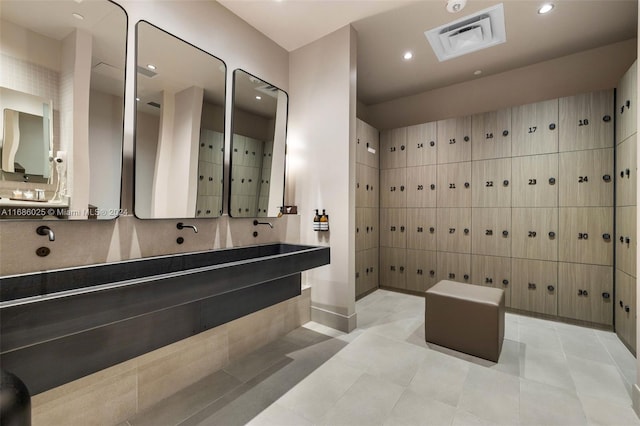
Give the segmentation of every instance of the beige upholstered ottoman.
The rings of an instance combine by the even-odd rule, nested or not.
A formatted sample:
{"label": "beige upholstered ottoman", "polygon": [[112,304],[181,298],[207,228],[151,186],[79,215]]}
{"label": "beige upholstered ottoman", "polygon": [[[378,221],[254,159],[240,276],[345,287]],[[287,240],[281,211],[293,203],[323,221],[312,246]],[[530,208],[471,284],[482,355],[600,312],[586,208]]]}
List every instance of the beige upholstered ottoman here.
{"label": "beige upholstered ottoman", "polygon": [[444,280],[439,282],[426,292],[425,331],[426,341],[435,344],[496,362],[500,356],[504,335],[504,291],[500,289],[467,284]]}

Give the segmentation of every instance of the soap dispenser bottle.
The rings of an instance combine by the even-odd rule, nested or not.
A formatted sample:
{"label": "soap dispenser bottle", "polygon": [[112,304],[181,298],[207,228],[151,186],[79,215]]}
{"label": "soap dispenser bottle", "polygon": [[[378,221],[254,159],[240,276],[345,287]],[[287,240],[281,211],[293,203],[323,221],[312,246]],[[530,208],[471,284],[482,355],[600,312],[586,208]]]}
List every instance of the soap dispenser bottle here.
{"label": "soap dispenser bottle", "polygon": [[325,211],[325,209],[323,209],[323,212],[320,218],[320,230],[323,231],[328,231],[329,229],[329,218]]}
{"label": "soap dispenser bottle", "polygon": [[313,230],[316,231],[320,231],[320,219],[319,210],[317,209],[315,209],[315,215],[313,219]]}

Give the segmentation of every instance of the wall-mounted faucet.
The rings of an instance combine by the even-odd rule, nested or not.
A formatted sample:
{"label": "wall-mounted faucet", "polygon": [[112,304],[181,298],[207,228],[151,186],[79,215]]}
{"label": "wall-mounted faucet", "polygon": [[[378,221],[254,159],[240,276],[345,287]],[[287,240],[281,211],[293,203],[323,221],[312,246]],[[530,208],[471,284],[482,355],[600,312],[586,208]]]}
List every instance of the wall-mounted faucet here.
{"label": "wall-mounted faucet", "polygon": [[254,220],[253,222],[254,226],[261,225],[268,225],[269,227],[273,229],[274,227],[272,223],[268,222],[259,222],[258,220]]}
{"label": "wall-mounted faucet", "polygon": [[181,230],[185,228],[189,228],[193,229],[194,233],[198,233],[197,227],[194,225],[189,225],[182,223],[184,222],[181,222],[177,223],[177,229]]}
{"label": "wall-mounted faucet", "polygon": [[48,235],[49,241],[55,241],[55,236],[54,231],[47,226],[39,226],[36,231],[38,235]]}

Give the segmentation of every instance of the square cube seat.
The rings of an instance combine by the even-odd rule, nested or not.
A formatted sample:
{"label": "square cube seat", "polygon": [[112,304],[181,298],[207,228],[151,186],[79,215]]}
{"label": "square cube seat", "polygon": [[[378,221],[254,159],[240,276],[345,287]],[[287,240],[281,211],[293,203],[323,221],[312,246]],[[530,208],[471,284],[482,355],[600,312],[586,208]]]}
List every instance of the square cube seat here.
{"label": "square cube seat", "polygon": [[505,298],[503,289],[486,287],[445,280],[439,282],[426,292],[425,327],[425,341],[496,362],[500,355],[504,337]]}

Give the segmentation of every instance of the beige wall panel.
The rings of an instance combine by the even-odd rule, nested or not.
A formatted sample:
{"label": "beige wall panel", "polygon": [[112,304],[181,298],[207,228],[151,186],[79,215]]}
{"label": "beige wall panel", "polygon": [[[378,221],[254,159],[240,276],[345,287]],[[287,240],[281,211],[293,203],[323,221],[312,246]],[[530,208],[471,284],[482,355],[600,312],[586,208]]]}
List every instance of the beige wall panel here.
{"label": "beige wall panel", "polygon": [[395,208],[406,207],[406,168],[402,168],[398,169],[385,169],[380,171],[380,207],[387,208]]}
{"label": "beige wall panel", "polygon": [[616,133],[617,143],[620,143],[637,131],[637,60],[623,76],[617,88],[616,99]]}
{"label": "beige wall panel", "polygon": [[636,349],[636,318],[637,312],[636,297],[637,285],[636,278],[630,276],[621,271],[615,270],[615,276],[616,290],[614,311],[616,332],[620,339],[633,349],[634,353]]}
{"label": "beige wall panel", "polygon": [[616,208],[616,234],[614,242],[616,246],[615,252],[616,268],[629,275],[636,277],[636,271],[637,235],[637,227],[636,223],[637,217],[637,208],[634,206],[628,206],[626,207],[620,207]]}
{"label": "beige wall panel", "polygon": [[616,178],[617,182],[616,189],[616,204],[619,206],[629,206],[637,204],[637,135],[635,132],[633,135],[620,143],[616,149]]}
{"label": "beige wall panel", "polygon": [[406,222],[407,226],[406,233],[406,246],[408,249],[423,250],[436,250],[437,234],[436,235],[437,213],[437,208],[408,208],[406,215],[407,217]]}
{"label": "beige wall panel", "polygon": [[365,170],[365,179],[364,184],[365,198],[364,196],[365,207],[378,207],[380,203],[379,195],[380,185],[380,170],[376,168],[367,166]]}
{"label": "beige wall panel", "polygon": [[472,184],[471,183],[471,162],[447,164],[437,166],[437,207],[471,207]]}
{"label": "beige wall panel", "polygon": [[512,127],[513,131],[512,144],[512,153],[513,157],[520,156],[550,153],[558,152],[558,139],[559,135],[558,126],[558,99],[546,101],[514,107],[512,109]]}
{"label": "beige wall panel", "polygon": [[380,209],[380,246],[385,247],[406,248],[406,209]]}
{"label": "beige wall panel", "polygon": [[435,165],[426,166],[408,167],[407,169],[406,186],[405,190],[406,194],[406,201],[407,207],[436,207],[437,191],[437,166]]}
{"label": "beige wall panel", "polygon": [[511,131],[511,108],[501,110],[483,113],[472,116],[472,160],[478,160],[511,157],[512,132]]}
{"label": "beige wall panel", "polygon": [[380,169],[389,169],[406,167],[407,155],[406,157],[407,131],[406,127],[387,130],[382,131],[380,135]]}
{"label": "beige wall panel", "polygon": [[512,248],[511,255],[515,258],[550,260],[554,261],[558,259],[558,208],[514,208],[512,211],[512,230],[511,234]]}
{"label": "beige wall panel", "polygon": [[472,208],[472,248],[471,253],[476,254],[509,257],[511,256],[511,209],[507,208]]}
{"label": "beige wall panel", "polygon": [[552,262],[521,259],[512,259],[512,266],[511,275],[512,279],[511,302],[511,307],[516,309],[553,315],[557,315],[557,295],[558,291],[557,274],[557,262]]}
{"label": "beige wall panel", "polygon": [[437,163],[437,123],[435,122],[421,124],[407,127],[407,167],[415,166],[430,165]]}
{"label": "beige wall panel", "polygon": [[471,161],[471,116],[466,116],[437,121],[438,142],[437,147],[437,160],[438,164]]}
{"label": "beige wall panel", "polygon": [[560,121],[559,152],[589,149],[614,147],[614,106],[612,90],[605,90],[586,93],[559,99],[559,113]]}
{"label": "beige wall panel", "polygon": [[438,251],[461,253],[471,253],[471,208],[437,208],[437,225],[436,230]]}
{"label": "beige wall panel", "polygon": [[511,207],[511,167],[512,160],[509,158],[486,160],[472,162],[472,207]]}
{"label": "beige wall panel", "polygon": [[614,192],[614,155],[613,148],[604,149],[559,153],[559,179],[558,186],[560,206],[612,206]]}
{"label": "beige wall panel", "polygon": [[476,255],[471,255],[472,269],[472,283],[474,284],[503,289],[505,292],[505,306],[511,307],[511,259],[507,257],[484,256]]}
{"label": "beige wall panel", "polygon": [[437,276],[436,272],[437,264],[437,254],[435,251],[413,250],[406,250],[406,289],[420,292],[424,292],[434,285],[437,281]]}
{"label": "beige wall panel", "polygon": [[380,250],[380,268],[379,272],[380,286],[390,287],[402,289],[406,289],[406,250],[402,249],[388,248],[382,247]]}
{"label": "beige wall panel", "polygon": [[465,283],[471,283],[471,256],[467,254],[451,253],[439,251],[437,253],[437,281],[448,280]]}
{"label": "beige wall panel", "polygon": [[614,236],[613,229],[613,208],[607,207],[591,207],[587,208],[559,208],[559,232],[558,237],[559,261],[602,265],[613,265],[613,241]]}
{"label": "beige wall panel", "polygon": [[558,295],[558,316],[608,325],[613,325],[613,268],[608,266],[601,266],[564,263],[558,263],[558,280],[560,284]]}
{"label": "beige wall panel", "polygon": [[556,207],[558,202],[558,154],[532,156],[513,158],[512,163],[512,204],[513,207]]}

